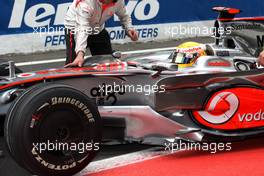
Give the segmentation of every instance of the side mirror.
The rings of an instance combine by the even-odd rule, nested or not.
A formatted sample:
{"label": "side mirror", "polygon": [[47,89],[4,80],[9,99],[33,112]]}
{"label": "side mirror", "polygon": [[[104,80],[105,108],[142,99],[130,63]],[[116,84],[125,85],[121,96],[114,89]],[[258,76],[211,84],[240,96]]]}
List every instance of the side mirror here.
{"label": "side mirror", "polygon": [[163,70],[164,71],[178,71],[178,65],[173,63],[159,63],[157,64],[152,66],[152,70],[156,71],[155,73],[151,75],[152,78],[156,78],[159,77]]}
{"label": "side mirror", "polygon": [[0,76],[9,76],[10,79],[15,78],[16,78],[16,73],[20,73],[22,72],[18,70],[15,66],[15,62],[13,61],[8,61],[0,63]]}
{"label": "side mirror", "polygon": [[114,51],[112,54],[113,57],[119,59],[123,56],[122,55],[121,51]]}
{"label": "side mirror", "polygon": [[234,66],[237,71],[247,71],[252,70],[257,68],[257,58],[243,57],[245,58],[235,58],[234,61]]}
{"label": "side mirror", "polygon": [[158,63],[154,65],[152,65],[152,70],[159,71],[178,71],[178,65],[174,63]]}

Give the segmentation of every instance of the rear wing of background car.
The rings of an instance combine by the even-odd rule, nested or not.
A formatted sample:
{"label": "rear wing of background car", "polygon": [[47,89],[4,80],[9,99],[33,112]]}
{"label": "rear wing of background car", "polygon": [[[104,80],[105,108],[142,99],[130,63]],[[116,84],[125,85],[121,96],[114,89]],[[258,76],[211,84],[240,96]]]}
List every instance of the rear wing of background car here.
{"label": "rear wing of background car", "polygon": [[228,19],[232,20],[237,14],[241,13],[241,10],[239,9],[234,8],[220,7],[213,7],[212,10],[218,12],[219,14],[218,19]]}
{"label": "rear wing of background car", "polygon": [[237,14],[241,13],[241,10],[239,9],[223,7],[213,7],[212,10],[218,13],[219,13],[219,14],[214,24],[215,29],[214,34],[215,40],[215,44],[218,45],[220,44],[220,40],[221,40],[223,36],[220,32],[222,29],[220,28],[223,28],[220,23],[221,19],[229,19],[227,20],[232,21]]}
{"label": "rear wing of background car", "polygon": [[215,42],[216,45],[222,44],[224,47],[231,48],[237,48],[242,50],[254,57],[258,57],[258,56],[264,45],[264,17],[235,17],[242,12],[240,9],[223,7],[215,7],[211,10],[218,12],[219,14],[214,24],[215,30],[214,32]]}

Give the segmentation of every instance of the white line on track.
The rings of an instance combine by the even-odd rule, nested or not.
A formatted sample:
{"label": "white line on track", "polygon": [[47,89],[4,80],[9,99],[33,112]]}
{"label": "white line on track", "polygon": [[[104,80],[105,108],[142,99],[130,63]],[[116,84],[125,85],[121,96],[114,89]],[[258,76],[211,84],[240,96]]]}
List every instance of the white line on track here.
{"label": "white line on track", "polygon": [[[65,58],[57,58],[59,59],[45,60],[36,61],[22,62],[14,64],[17,66],[26,66],[33,65],[48,64],[52,63],[65,62]],[[176,48],[174,47],[169,47],[167,48],[160,48],[152,49],[140,50],[130,51],[122,52],[122,54],[136,54],[152,52],[163,51],[172,50]]]}
{"label": "white line on track", "polygon": [[77,175],[75,176],[81,176],[89,174],[107,170],[129,165],[156,158],[168,155],[173,153],[169,152],[166,152],[162,149],[154,147],[155,148],[152,148],[140,151],[127,154],[97,161],[95,161],[91,163],[83,170]]}

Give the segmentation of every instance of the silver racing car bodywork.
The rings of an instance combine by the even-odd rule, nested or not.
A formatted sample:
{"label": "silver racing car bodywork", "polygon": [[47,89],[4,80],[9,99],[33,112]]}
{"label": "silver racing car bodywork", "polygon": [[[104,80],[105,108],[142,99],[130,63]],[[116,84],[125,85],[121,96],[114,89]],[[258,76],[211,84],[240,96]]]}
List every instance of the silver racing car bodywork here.
{"label": "silver racing car bodywork", "polygon": [[[7,103],[12,99],[12,95],[22,93],[26,88],[27,81],[37,83],[45,81],[53,81],[72,86],[84,93],[96,102],[101,116],[106,122],[105,128],[106,134],[106,141],[114,140],[117,135],[120,141],[139,141],[154,144],[156,140],[148,140],[156,137],[162,139],[175,137],[177,132],[183,138],[196,141],[201,141],[203,134],[196,126],[186,126],[171,119],[158,112],[156,108],[162,103],[157,102],[157,94],[152,90],[136,91],[137,88],[150,89],[156,85],[160,85],[163,79],[181,79],[188,75],[205,75],[211,73],[218,73],[222,72],[234,73],[238,71],[248,71],[256,69],[256,56],[257,48],[263,45],[259,37],[263,32],[263,21],[239,20],[240,19],[231,20],[235,16],[228,13],[228,9],[215,9],[221,13],[215,23],[215,28],[223,27],[227,32],[229,27],[233,31],[227,34],[225,33],[221,34],[215,33],[216,43],[210,44],[206,44],[206,50],[207,56],[200,56],[193,65],[183,68],[179,68],[176,63],[171,63],[170,57],[173,51],[169,51],[151,52],[143,55],[141,54],[127,55],[120,58],[112,58],[112,56],[95,56],[87,59],[84,68],[77,69],[56,69],[16,75],[13,63],[9,62],[10,77],[3,78],[0,83],[2,91],[0,98],[1,107],[0,110],[0,115],[5,116],[11,103]],[[188,116],[178,107],[174,112],[170,112],[170,116]],[[178,94],[174,101],[189,102],[187,98],[194,99],[191,96],[183,98]],[[133,88],[133,91],[121,90],[116,91],[112,90],[115,86]],[[112,129],[113,126],[119,130],[113,134],[106,129]],[[174,104],[172,99],[167,105]],[[120,63],[117,65],[111,65],[111,63]],[[9,89],[10,84],[16,84]],[[150,87],[143,87],[148,84]],[[107,89],[112,89],[108,93]],[[201,95],[206,97],[206,93]],[[161,101],[166,101],[163,97]],[[6,91],[6,84],[8,87]],[[158,87],[159,91],[161,87]],[[165,129],[160,127],[166,127]]]}
{"label": "silver racing car bodywork", "polygon": [[[95,56],[87,58],[82,68],[61,68],[44,70],[28,73],[16,73],[14,62],[4,63],[4,68],[9,69],[9,76],[0,77],[0,122],[5,120],[5,136],[8,149],[21,165],[34,174],[71,175],[79,171],[94,158],[96,151],[90,151],[86,154],[74,153],[77,157],[71,157],[67,151],[60,151],[56,153],[39,153],[33,149],[30,142],[43,141],[57,136],[61,141],[74,140],[80,136],[80,140],[101,142],[101,132],[103,143],[113,143],[137,142],[147,144],[163,145],[167,141],[177,138],[189,141],[207,141],[229,138],[227,139],[244,138],[264,134],[264,123],[256,114],[261,113],[264,102],[258,98],[264,96],[264,74],[262,69],[258,69],[256,65],[256,57],[263,46],[264,41],[263,32],[263,18],[246,18],[238,19],[234,18],[240,10],[220,7],[214,9],[220,13],[215,23],[215,34],[216,42],[212,44],[206,44],[205,55],[197,58],[194,63],[186,65],[175,62],[175,51],[163,51],[139,55],[130,55],[122,56],[118,54],[102,56]],[[218,33],[218,28],[224,28],[224,33]],[[28,108],[27,104],[33,106]],[[70,131],[74,134],[72,138]],[[28,145],[17,145],[21,143]]]}

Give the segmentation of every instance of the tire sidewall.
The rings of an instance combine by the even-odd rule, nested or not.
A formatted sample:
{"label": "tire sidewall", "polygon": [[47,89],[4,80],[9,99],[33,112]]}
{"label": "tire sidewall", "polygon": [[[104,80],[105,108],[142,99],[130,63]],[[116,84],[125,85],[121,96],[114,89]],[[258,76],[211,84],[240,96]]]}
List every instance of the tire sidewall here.
{"label": "tire sidewall", "polygon": [[[39,142],[41,141],[35,141],[34,132],[36,131],[35,127],[30,127],[32,123],[32,114],[45,103],[49,103],[53,106],[64,106],[70,107],[74,109],[80,113],[83,112],[83,123],[85,123],[85,128],[84,133],[87,133],[88,137],[84,139],[84,143],[92,142],[95,143],[100,143],[101,139],[101,121],[99,113],[95,105],[90,99],[80,92],[69,87],[61,86],[53,86],[41,85],[40,88],[32,88],[32,91],[29,91],[16,102],[8,116],[9,120],[7,134],[12,136],[12,138],[8,137],[8,145],[11,149],[11,152],[15,158],[17,158],[18,162],[35,174],[52,175],[70,175],[74,174],[79,171],[87,165],[96,155],[99,151],[90,151],[88,157],[83,160],[75,161],[76,163],[74,167],[64,170],[65,168],[73,166],[70,164],[62,164],[61,167],[56,167],[56,170],[54,170],[53,163],[49,161],[39,161],[40,155],[38,152],[32,150],[33,148],[33,143]],[[92,115],[93,121],[87,118],[87,114],[76,105],[71,103],[66,102],[58,104],[54,103],[54,99],[60,97],[73,100],[78,101],[84,104],[89,110]],[[50,163],[47,167],[42,163]]]}

